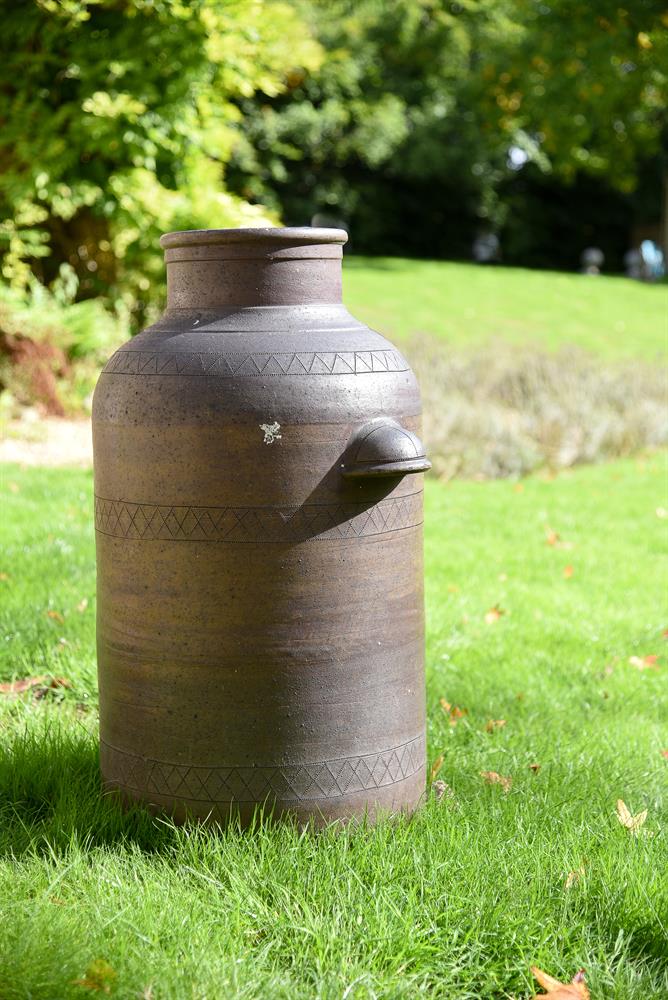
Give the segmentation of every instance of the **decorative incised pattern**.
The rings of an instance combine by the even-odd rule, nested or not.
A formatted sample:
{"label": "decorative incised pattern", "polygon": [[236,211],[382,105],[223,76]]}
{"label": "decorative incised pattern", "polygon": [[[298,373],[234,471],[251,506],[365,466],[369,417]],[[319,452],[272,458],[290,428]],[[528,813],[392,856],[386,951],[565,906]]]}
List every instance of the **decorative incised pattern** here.
{"label": "decorative incised pattern", "polygon": [[298,507],[215,507],[145,504],[95,497],[95,524],[98,531],[105,534],[129,539],[202,541],[235,543],[278,542],[361,538],[415,526],[422,524],[422,492],[417,492],[409,495],[389,498],[370,506],[360,503],[342,503],[327,505],[305,505]]}
{"label": "decorative incised pattern", "polygon": [[356,792],[382,788],[412,776],[425,764],[425,739],[423,735],[397,747],[366,755],[346,757],[325,761],[277,766],[195,765],[166,762],[127,752],[101,741],[101,764],[106,781],[144,795],[154,794],[183,800],[211,802],[260,802],[269,797],[290,800],[328,799]]}
{"label": "decorative incised pattern", "polygon": [[334,375],[408,371],[410,366],[397,350],[330,352],[237,353],[233,354],[179,352],[167,353],[136,350],[122,350],[113,355],[103,370],[105,373],[129,375],[198,375],[227,377],[299,375]]}

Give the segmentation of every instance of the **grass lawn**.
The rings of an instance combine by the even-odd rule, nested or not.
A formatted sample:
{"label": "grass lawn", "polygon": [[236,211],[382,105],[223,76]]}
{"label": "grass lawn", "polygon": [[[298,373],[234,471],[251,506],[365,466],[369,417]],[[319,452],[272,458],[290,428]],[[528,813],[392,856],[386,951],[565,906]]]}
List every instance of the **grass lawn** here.
{"label": "grass lawn", "polygon": [[398,342],[413,334],[428,334],[442,337],[455,347],[479,346],[498,340],[552,350],[563,345],[576,346],[610,360],[626,359],[665,360],[668,352],[668,288],[665,284],[649,286],[620,277],[597,277],[514,268],[486,267],[469,264],[390,258],[366,258],[350,256],[344,259],[344,301],[354,315]]}
{"label": "grass lawn", "polygon": [[[91,476],[87,472],[2,468],[1,680],[37,674],[65,675],[74,685],[42,697],[0,698],[0,997],[64,1000],[109,992],[121,998],[284,998],[288,1000],[384,998],[528,998],[533,992],[531,962],[566,980],[584,965],[594,999],[665,998],[668,994],[668,835],[666,813],[668,726],[665,518],[665,464],[658,456],[522,482],[427,484],[426,528],[430,760],[444,756],[439,775],[452,789],[413,818],[364,829],[314,834],[262,827],[251,833],[177,829],[140,811],[121,816],[112,800],[100,798],[97,770]],[[618,796],[636,813],[647,808],[646,835],[634,837],[614,816]],[[439,698],[469,712],[449,724]],[[481,770],[512,778],[510,789],[483,781]],[[494,281],[501,272],[480,271],[481,281]],[[580,283],[597,296],[603,282]],[[488,720],[506,721],[487,733]]]}

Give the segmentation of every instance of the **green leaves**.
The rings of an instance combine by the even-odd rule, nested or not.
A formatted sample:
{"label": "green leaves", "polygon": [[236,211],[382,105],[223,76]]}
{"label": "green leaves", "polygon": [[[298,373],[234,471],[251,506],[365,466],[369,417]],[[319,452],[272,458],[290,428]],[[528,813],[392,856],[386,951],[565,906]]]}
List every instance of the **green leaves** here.
{"label": "green leaves", "polygon": [[4,278],[24,289],[34,274],[49,286],[65,261],[76,271],[81,299],[101,295],[124,300],[140,321],[153,296],[145,280],[161,264],[158,236],[167,229],[269,223],[271,216],[224,192],[223,169],[231,154],[239,112],[235,102],[259,92],[274,96],[286,87],[286,73],[292,68],[316,69],[322,53],[292,4],[238,0],[234,4],[197,1],[179,3],[101,0],[30,0],[16,8],[3,26],[4,56],[0,71],[0,250]]}

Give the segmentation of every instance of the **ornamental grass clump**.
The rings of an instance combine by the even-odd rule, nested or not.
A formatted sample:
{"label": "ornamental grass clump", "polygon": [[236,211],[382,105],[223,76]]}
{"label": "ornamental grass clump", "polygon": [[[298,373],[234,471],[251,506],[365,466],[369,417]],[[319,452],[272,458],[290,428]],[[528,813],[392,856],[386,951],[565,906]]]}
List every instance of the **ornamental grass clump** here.
{"label": "ornamental grass clump", "polygon": [[557,470],[577,465],[631,455],[642,450],[660,447],[668,442],[668,374],[665,366],[641,361],[607,362],[570,347],[554,353],[496,343],[485,350],[452,351],[428,338],[414,338],[407,351],[421,382],[424,410],[424,434],[435,472],[442,478],[465,477],[500,478],[524,475],[541,467]]}

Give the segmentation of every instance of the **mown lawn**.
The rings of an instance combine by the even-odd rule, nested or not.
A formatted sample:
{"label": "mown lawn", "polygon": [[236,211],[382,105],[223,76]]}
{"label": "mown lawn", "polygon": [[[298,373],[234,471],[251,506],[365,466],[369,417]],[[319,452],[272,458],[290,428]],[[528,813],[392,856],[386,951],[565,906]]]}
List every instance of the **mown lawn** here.
{"label": "mown lawn", "polygon": [[[54,1000],[99,995],[154,998],[284,998],[288,1000],[384,998],[528,998],[534,992],[529,967],[532,962],[567,980],[583,966],[595,1000],[665,998],[668,994],[668,837],[666,813],[668,727],[665,461],[656,456],[521,482],[427,484],[426,528],[430,761],[444,757],[438,776],[452,789],[413,818],[365,829],[320,833],[262,827],[252,832],[177,829],[140,811],[122,816],[112,801],[101,798],[97,776],[93,545],[89,472],[2,468],[1,680],[38,674],[66,676],[73,685],[42,697],[0,698],[0,997]],[[615,803],[621,796],[635,814],[647,808],[646,834],[635,837],[616,820]],[[484,782],[481,770],[512,778],[510,790]],[[468,712],[449,723],[439,699]],[[506,720],[487,733],[489,720]]]}
{"label": "mown lawn", "polygon": [[596,354],[607,360],[627,359],[666,360],[668,353],[668,289],[665,284],[649,286],[618,277],[573,274],[436,261],[346,256],[344,266],[344,301],[353,314],[398,342],[416,335],[437,335],[456,348],[479,347],[497,341],[552,350],[566,345]]}

